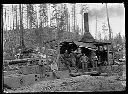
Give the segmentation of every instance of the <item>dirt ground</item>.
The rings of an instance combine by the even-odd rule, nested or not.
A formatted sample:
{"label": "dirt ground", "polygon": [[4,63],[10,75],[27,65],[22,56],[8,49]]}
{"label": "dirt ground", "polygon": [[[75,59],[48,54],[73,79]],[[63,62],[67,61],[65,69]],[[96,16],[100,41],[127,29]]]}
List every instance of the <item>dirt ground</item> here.
{"label": "dirt ground", "polygon": [[84,75],[80,76],[68,78],[59,79],[46,81],[42,81],[30,86],[24,87],[14,90],[5,90],[5,92],[11,93],[28,92],[82,92],[80,91],[87,92],[96,92],[113,91],[124,91],[126,87],[126,80],[122,81],[117,80],[118,77],[116,76],[107,77],[101,76],[95,76]]}

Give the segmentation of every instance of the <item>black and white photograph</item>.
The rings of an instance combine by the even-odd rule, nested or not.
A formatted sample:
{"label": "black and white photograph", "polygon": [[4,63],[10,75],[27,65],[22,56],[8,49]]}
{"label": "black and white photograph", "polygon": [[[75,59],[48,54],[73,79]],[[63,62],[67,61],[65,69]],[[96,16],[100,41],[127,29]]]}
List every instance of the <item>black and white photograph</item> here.
{"label": "black and white photograph", "polygon": [[26,93],[49,92],[105,92],[122,91],[126,91],[126,52],[125,21],[125,3],[40,3],[36,4],[2,4],[2,12],[1,16],[2,30],[3,53],[2,78],[2,91],[5,93]]}

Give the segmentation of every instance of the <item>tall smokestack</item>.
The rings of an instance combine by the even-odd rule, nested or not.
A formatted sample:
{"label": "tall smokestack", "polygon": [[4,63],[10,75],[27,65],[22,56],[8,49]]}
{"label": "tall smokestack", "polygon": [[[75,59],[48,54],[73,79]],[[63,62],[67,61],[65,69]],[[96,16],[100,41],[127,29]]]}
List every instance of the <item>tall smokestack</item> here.
{"label": "tall smokestack", "polygon": [[84,26],[85,32],[89,32],[89,28],[88,17],[88,13],[84,13]]}
{"label": "tall smokestack", "polygon": [[88,18],[88,13],[84,13],[84,27],[85,31],[83,36],[81,40],[79,41],[81,42],[85,42],[83,43],[90,42],[94,42],[95,40],[89,31],[89,27]]}

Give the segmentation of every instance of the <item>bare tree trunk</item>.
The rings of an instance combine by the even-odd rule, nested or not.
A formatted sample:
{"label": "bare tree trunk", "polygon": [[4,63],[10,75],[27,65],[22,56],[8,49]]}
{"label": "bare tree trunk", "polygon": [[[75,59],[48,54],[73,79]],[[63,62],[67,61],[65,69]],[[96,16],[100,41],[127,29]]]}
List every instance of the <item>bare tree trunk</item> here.
{"label": "bare tree trunk", "polygon": [[48,26],[48,5],[46,3],[46,9],[47,11],[46,16],[47,14],[46,22],[46,26]]}
{"label": "bare tree trunk", "polygon": [[45,24],[43,20],[43,29],[45,26]]}
{"label": "bare tree trunk", "polygon": [[[39,27],[42,28],[43,24],[41,16],[41,11],[40,13],[40,20],[39,18],[40,22],[39,26],[40,25]],[[40,5],[40,11],[41,9],[41,3]]]}
{"label": "bare tree trunk", "polygon": [[70,14],[68,14],[69,16],[69,25],[68,23],[69,29],[69,33],[70,31]]}
{"label": "bare tree trunk", "polygon": [[28,24],[29,26],[28,21],[29,21],[28,18],[28,4],[26,4],[27,10],[27,29],[29,28]]}
{"label": "bare tree trunk", "polygon": [[74,9],[73,7],[74,13],[74,33],[75,31],[75,3],[74,5]]}
{"label": "bare tree trunk", "polygon": [[17,4],[16,7],[16,31],[18,28],[17,17]]}
{"label": "bare tree trunk", "polygon": [[37,6],[35,11],[36,13],[36,20],[37,20],[36,24],[36,28],[38,28],[38,21],[37,10]]}
{"label": "bare tree trunk", "polygon": [[11,23],[11,16],[10,18],[11,12],[9,10],[10,14],[9,12],[9,16],[10,24],[9,22],[10,30],[12,30]]}
{"label": "bare tree trunk", "polygon": [[68,13],[66,14],[67,26],[67,30],[69,33],[69,29],[68,24],[69,24],[68,19]]}
{"label": "bare tree trunk", "polygon": [[4,12],[3,13],[4,8],[1,12],[2,15],[1,20],[2,20],[1,23],[3,26],[3,28],[1,27],[3,30],[4,32],[4,22],[3,18]]}
{"label": "bare tree trunk", "polygon": [[96,30],[95,35],[95,39],[97,39],[97,14],[96,16]]}
{"label": "bare tree trunk", "polygon": [[99,30],[99,34],[100,42],[102,41],[101,38],[101,32]]}
{"label": "bare tree trunk", "polygon": [[14,11],[13,6],[12,4],[12,12],[13,18],[12,16],[13,20],[13,31],[15,26],[14,21],[14,16],[13,13],[14,13],[13,9]]}
{"label": "bare tree trunk", "polygon": [[5,9],[5,29],[7,32],[7,23],[6,22],[7,18],[6,15],[7,17],[6,12],[6,7]]}
{"label": "bare tree trunk", "polygon": [[[32,29],[32,18],[33,14],[29,14],[30,19],[28,20],[30,20],[29,23],[30,25],[30,29]],[[33,5],[31,4],[29,4],[29,12],[31,9],[31,13],[33,13]]]}
{"label": "bare tree trunk", "polygon": [[[48,4],[48,5],[49,17],[48,15],[49,19],[51,18],[50,15],[50,4]],[[51,21],[52,20],[48,20],[49,24],[50,27]]]}
{"label": "bare tree trunk", "polygon": [[[8,20],[7,20],[9,23],[9,14],[8,16]],[[6,26],[9,27],[9,25]]]}
{"label": "bare tree trunk", "polygon": [[82,15],[82,36],[84,34],[83,23],[83,12]]}
{"label": "bare tree trunk", "polygon": [[23,5],[21,9],[21,4],[19,4],[20,16],[20,43],[21,47],[25,48],[23,47],[25,47],[24,43],[23,30],[23,22],[22,24],[23,18]]}

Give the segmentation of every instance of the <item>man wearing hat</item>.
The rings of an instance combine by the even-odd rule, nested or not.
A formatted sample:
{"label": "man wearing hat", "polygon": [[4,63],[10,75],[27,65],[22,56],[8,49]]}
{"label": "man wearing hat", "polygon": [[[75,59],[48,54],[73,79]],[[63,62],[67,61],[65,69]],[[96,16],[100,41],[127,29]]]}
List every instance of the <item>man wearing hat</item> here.
{"label": "man wearing hat", "polygon": [[72,68],[73,66],[78,73],[78,69],[76,65],[76,55],[72,49],[70,55],[70,61],[72,66]]}
{"label": "man wearing hat", "polygon": [[85,70],[86,72],[88,67],[87,66],[88,62],[88,58],[84,53],[83,56],[82,55],[80,59],[82,60],[80,60],[82,64],[82,67],[83,71]]}
{"label": "man wearing hat", "polygon": [[65,52],[62,56],[62,64],[63,62],[68,69],[70,73],[71,71],[70,65],[71,61],[70,56],[67,49],[66,51],[65,49]]}
{"label": "man wearing hat", "polygon": [[78,67],[82,66],[80,64],[80,59],[82,55],[82,51],[80,47],[77,49],[77,51],[76,62]]}

